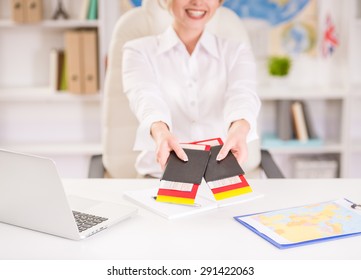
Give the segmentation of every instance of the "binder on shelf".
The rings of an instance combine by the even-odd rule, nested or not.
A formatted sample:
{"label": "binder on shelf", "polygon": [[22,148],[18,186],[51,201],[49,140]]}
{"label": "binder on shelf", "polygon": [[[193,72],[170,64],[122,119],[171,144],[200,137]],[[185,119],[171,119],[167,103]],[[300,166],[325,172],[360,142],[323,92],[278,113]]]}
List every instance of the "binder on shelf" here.
{"label": "binder on shelf", "polygon": [[84,81],[84,93],[96,93],[98,90],[98,59],[98,57],[97,34],[95,30],[83,30],[82,33],[82,50],[84,67],[83,68],[82,78]]}
{"label": "binder on shelf", "polygon": [[273,245],[280,249],[284,249],[327,241],[361,234],[361,211],[357,209],[357,204],[347,199],[339,199],[331,201],[272,211],[233,217],[234,219]]}
{"label": "binder on shelf", "polygon": [[84,90],[84,83],[82,78],[83,66],[82,43],[82,38],[80,30],[70,30],[65,32],[65,50],[67,58],[67,80],[68,88],[69,92],[82,94]]}
{"label": "binder on shelf", "polygon": [[26,22],[31,23],[39,22],[40,21],[43,19],[43,5],[42,0],[25,0],[26,2],[26,18],[27,16]]}
{"label": "binder on shelf", "polygon": [[26,21],[26,0],[11,0],[11,2],[12,20],[17,23],[25,23]]}
{"label": "binder on shelf", "polygon": [[35,23],[41,21],[43,18],[43,4],[42,0],[11,0],[12,14],[12,19],[14,22],[21,23]]}
{"label": "binder on shelf", "polygon": [[70,30],[65,33],[65,49],[67,60],[67,83],[69,92],[81,94],[88,93],[96,93],[98,89],[98,59],[97,36],[96,30],[88,29],[90,30]]}

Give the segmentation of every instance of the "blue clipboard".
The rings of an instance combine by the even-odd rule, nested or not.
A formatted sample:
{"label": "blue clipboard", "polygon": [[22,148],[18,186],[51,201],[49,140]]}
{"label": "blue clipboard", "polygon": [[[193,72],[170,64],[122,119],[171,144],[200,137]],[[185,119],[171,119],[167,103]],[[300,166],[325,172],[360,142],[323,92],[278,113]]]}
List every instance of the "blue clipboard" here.
{"label": "blue clipboard", "polygon": [[[234,217],[235,220],[261,237],[279,249],[284,249],[328,241],[359,235],[361,234],[361,205],[356,204],[346,199],[340,199],[331,201],[308,205],[258,213],[239,216]],[[302,234],[299,235],[300,240],[289,240],[276,232],[276,230],[280,225],[287,230],[287,222],[294,222],[288,217],[292,214],[293,219],[307,214],[309,219],[316,217],[316,215],[322,215],[322,210],[326,207],[339,207],[334,209],[337,218],[331,217],[325,218],[325,223],[313,224],[306,220],[303,225],[297,224],[301,227],[314,226],[322,232],[322,228],[326,229],[326,233],[323,237],[307,238],[302,239]],[[327,225],[331,225],[336,222],[340,223],[342,226],[342,232],[338,233],[327,232]],[[280,219],[273,224],[263,222],[269,218],[274,218],[277,214]],[[302,233],[302,230],[298,231]]]}

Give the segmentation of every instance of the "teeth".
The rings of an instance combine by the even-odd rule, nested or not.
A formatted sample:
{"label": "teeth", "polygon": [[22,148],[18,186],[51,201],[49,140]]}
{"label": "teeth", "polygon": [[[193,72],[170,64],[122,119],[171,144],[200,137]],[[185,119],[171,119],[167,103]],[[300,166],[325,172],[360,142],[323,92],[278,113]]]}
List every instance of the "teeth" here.
{"label": "teeth", "polygon": [[188,12],[191,16],[200,17],[204,15],[205,13],[205,11],[189,10],[187,10]]}

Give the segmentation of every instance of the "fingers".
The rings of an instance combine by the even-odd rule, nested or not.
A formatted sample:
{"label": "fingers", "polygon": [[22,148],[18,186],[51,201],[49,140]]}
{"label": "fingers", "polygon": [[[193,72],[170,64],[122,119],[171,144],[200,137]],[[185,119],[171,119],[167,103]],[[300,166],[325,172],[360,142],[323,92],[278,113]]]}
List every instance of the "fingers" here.
{"label": "fingers", "polygon": [[185,162],[188,161],[188,156],[176,140],[172,140],[168,141],[163,142],[163,144],[158,147],[156,154],[157,161],[160,165],[162,169],[163,170],[164,170],[169,156],[171,151],[173,150],[179,159],[180,159]]}
{"label": "fingers", "polygon": [[227,156],[231,149],[231,147],[225,143],[219,152],[216,158],[217,161],[221,161],[222,160]]}
{"label": "fingers", "polygon": [[249,123],[245,119],[240,119],[232,123],[228,132],[228,136],[226,141],[224,145],[217,156],[217,160],[220,161],[224,159],[230,151],[231,151],[237,160],[240,165],[245,162],[247,158],[248,154],[247,149],[247,143],[246,141],[248,132],[250,129]]}
{"label": "fingers", "polygon": [[236,158],[239,164],[241,165],[246,162],[246,161],[248,157],[248,151],[246,147],[245,148],[240,150],[240,152],[235,155]]}
{"label": "fingers", "polygon": [[187,160],[188,162],[188,157],[184,150],[180,147],[178,148],[180,149],[176,148],[178,149],[174,149],[174,151],[178,158],[186,162]]}
{"label": "fingers", "polygon": [[188,157],[187,155],[178,142],[179,141],[175,138],[173,137],[169,139],[168,142],[169,151],[174,151],[178,158],[185,162],[188,161]]}
{"label": "fingers", "polygon": [[244,163],[247,159],[248,155],[247,147],[246,144],[242,145],[236,145],[232,146],[232,145],[226,142],[221,149],[217,156],[217,161],[221,161],[227,156],[229,152],[232,152],[235,157],[240,165]]}
{"label": "fingers", "polygon": [[165,168],[170,152],[167,150],[159,150],[157,153],[157,162],[159,163],[162,170],[165,170]]}

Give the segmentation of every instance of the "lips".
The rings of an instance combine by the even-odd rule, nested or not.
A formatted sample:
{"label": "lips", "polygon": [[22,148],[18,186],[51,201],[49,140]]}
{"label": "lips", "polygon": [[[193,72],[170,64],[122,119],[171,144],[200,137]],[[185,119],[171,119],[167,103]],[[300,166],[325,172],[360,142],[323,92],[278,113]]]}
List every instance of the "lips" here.
{"label": "lips", "polygon": [[202,10],[187,9],[186,12],[188,16],[194,19],[199,19],[203,18],[206,13],[206,11]]}

